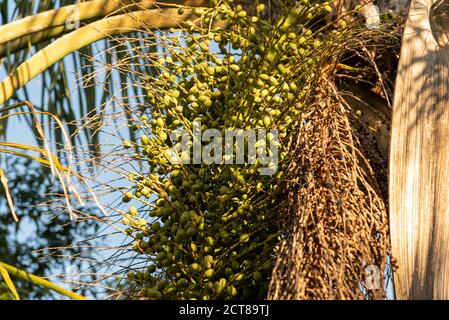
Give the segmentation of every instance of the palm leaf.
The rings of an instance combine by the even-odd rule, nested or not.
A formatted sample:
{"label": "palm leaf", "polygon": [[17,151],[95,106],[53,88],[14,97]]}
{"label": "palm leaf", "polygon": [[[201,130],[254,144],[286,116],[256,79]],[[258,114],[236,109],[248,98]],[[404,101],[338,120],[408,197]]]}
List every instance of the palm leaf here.
{"label": "palm leaf", "polygon": [[0,266],[0,274],[2,277],[7,286],[14,296],[16,300],[20,300],[18,293],[13,282],[12,281],[6,268],[1,265]]}
{"label": "palm leaf", "polygon": [[17,268],[0,261],[0,272],[11,291],[13,292],[17,300],[19,299],[17,292],[8,274],[10,274],[19,278],[23,280],[28,281],[41,286],[47,289],[68,297],[75,300],[86,300],[86,297],[76,294],[76,293],[63,288],[49,281],[42,278],[26,272]]}
{"label": "palm leaf", "polygon": [[[1,83],[0,104],[6,107],[11,103],[31,99],[26,84],[37,75],[42,83],[40,97],[40,101],[33,101],[37,109],[57,114],[61,121],[71,124],[68,128],[71,137],[75,136],[75,122],[90,112],[90,116],[101,119],[103,103],[117,90],[117,84],[110,83],[114,77],[108,77],[106,85],[110,90],[106,91],[94,86],[82,86],[76,88],[77,94],[70,96],[70,76],[85,77],[89,73],[93,73],[93,69],[83,71],[78,67],[85,64],[85,57],[95,53],[94,46],[98,45],[102,48],[113,48],[105,56],[112,56],[116,51],[112,35],[120,33],[145,32],[151,29],[163,29],[178,25],[182,21],[194,18],[190,9],[182,16],[177,15],[177,6],[202,6],[210,4],[208,0],[168,0],[163,3],[151,0],[127,1],[92,0],[79,3],[74,0],[37,1],[36,6],[23,1],[17,1],[11,6],[7,0],[0,4],[0,47],[0,58],[3,57],[3,69],[9,76]],[[85,128],[83,140],[88,146],[89,151],[95,154],[99,151],[97,137]],[[66,24],[75,11],[83,28],[72,31]],[[6,136],[8,121],[3,121],[0,131],[0,136]],[[52,136],[57,144],[64,144],[60,136],[56,131]],[[66,71],[75,68],[81,72],[69,76]],[[72,139],[72,145],[81,144],[80,136]],[[142,68],[142,72],[155,71],[136,64],[137,68]],[[96,96],[101,96],[100,108],[94,101]],[[119,90],[123,90],[126,84],[120,83]],[[85,40],[77,43],[81,34]],[[73,59],[63,59],[71,54]],[[118,26],[116,33],[111,29]],[[22,117],[30,125],[29,119]],[[0,108],[0,114],[6,111]],[[173,9],[159,9],[169,7]],[[101,38],[104,42],[98,43]],[[76,65],[70,62],[77,61]],[[51,42],[55,37],[57,41]],[[160,16],[156,17],[158,11]],[[67,46],[71,41],[72,45]]]}

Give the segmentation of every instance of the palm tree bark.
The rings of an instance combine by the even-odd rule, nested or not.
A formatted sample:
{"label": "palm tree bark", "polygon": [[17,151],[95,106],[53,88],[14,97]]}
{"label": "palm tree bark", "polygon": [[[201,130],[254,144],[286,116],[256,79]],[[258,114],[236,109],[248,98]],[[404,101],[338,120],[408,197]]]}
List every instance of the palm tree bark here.
{"label": "palm tree bark", "polygon": [[449,178],[449,77],[449,59],[446,34],[449,30],[448,25],[448,0],[435,1],[431,0],[412,0],[404,33],[395,92],[395,101],[393,110],[389,194],[392,254],[397,261],[398,270],[395,274],[395,286],[398,299],[449,299],[449,189],[447,185]]}

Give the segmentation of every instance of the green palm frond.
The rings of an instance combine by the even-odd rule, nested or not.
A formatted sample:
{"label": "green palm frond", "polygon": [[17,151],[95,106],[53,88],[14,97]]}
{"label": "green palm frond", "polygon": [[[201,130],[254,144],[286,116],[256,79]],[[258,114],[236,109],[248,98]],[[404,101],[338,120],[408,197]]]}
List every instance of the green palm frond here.
{"label": "green palm frond", "polygon": [[86,300],[86,297],[85,297],[63,288],[47,280],[32,274],[0,261],[0,273],[4,280],[16,299],[19,300],[19,297],[15,288],[14,283],[10,280],[10,275],[43,287],[47,289],[68,297],[75,300]]}
{"label": "green palm frond", "polygon": [[[101,117],[102,112],[97,103],[107,101],[113,90],[101,92],[98,87],[84,84],[76,88],[77,93],[71,94],[74,88],[70,86],[78,79],[85,79],[87,74],[95,73],[94,67],[86,67],[86,57],[91,57],[100,51],[110,48],[116,49],[114,34],[146,32],[150,29],[160,30],[178,26],[180,22],[194,19],[191,8],[182,15],[177,15],[177,8],[181,6],[202,6],[211,4],[209,0],[168,0],[161,2],[150,0],[131,1],[105,0],[78,1],[73,0],[25,1],[0,1],[0,57],[2,64],[1,74],[10,75],[1,83],[0,98],[0,113],[4,113],[9,104],[31,99],[37,110],[54,113],[64,122],[68,124],[69,133],[73,138],[79,120],[88,114],[92,117]],[[40,101],[34,101],[26,84],[36,76],[41,83]],[[98,145],[95,141],[96,137],[86,130],[83,138],[89,146],[89,151],[94,154],[98,152]],[[3,121],[0,131],[0,136],[5,137],[8,123]],[[64,145],[61,136],[55,133],[54,137],[56,145]],[[70,20],[79,19],[80,28],[73,29]],[[125,90],[126,83],[121,83],[114,91]],[[141,72],[155,72],[143,65]],[[82,144],[79,137],[73,140],[71,144]],[[21,117],[31,125],[29,118]],[[110,88],[114,87],[112,83],[105,83]],[[117,52],[109,52],[108,55],[113,55]],[[110,77],[105,80],[109,81],[114,77]],[[129,62],[140,66],[134,61]]]}

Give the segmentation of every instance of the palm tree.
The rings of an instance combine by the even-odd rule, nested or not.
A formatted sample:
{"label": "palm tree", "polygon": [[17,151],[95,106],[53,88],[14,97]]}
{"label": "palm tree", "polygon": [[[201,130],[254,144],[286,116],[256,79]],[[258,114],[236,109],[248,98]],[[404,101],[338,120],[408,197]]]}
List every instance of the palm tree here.
{"label": "palm tree", "polygon": [[[444,285],[446,277],[444,246],[448,234],[444,216],[448,206],[447,193],[443,183],[447,181],[448,151],[443,139],[447,130],[444,84],[447,80],[445,57],[447,41],[444,18],[446,5],[444,1],[414,0],[411,5],[404,35],[394,98],[390,165],[389,206],[391,223],[392,257],[398,259],[399,270],[395,273],[397,298],[449,298],[449,293]],[[57,114],[62,121],[71,123],[80,115],[97,114],[101,117],[101,108],[94,107],[105,103],[107,95],[99,96],[94,87],[90,85],[88,76],[93,70],[88,67],[79,71],[87,82],[80,90],[78,103],[74,103],[67,93],[67,69],[65,57],[72,54],[75,65],[90,65],[88,58],[94,55],[93,43],[104,41],[103,47],[117,49],[114,36],[128,34],[132,36],[144,31],[175,28],[197,18],[194,7],[214,6],[218,1],[194,0],[166,1],[162,4],[152,1],[114,1],[94,0],[78,3],[54,0],[39,3],[36,8],[22,1],[15,8],[22,19],[12,22],[8,21],[10,1],[3,1],[1,9],[3,25],[0,29],[0,54],[5,60],[4,66],[9,74],[0,84],[0,104],[2,113],[21,110],[24,104],[14,104],[28,99],[27,83],[39,75],[43,80],[43,95],[49,97],[47,102],[35,107],[39,112]],[[376,128],[374,147],[380,154],[388,152],[389,120],[388,101],[391,96],[371,90],[356,80],[338,81],[339,96],[356,110],[362,110],[362,121],[369,127]],[[297,294],[302,283],[289,281],[289,275],[322,268],[314,264],[304,267],[310,261],[298,259],[287,262],[299,249],[284,245],[274,271],[270,298],[310,298],[326,296],[324,283],[307,282],[307,288]],[[363,187],[356,189],[364,194],[347,201],[356,204],[366,197],[374,198],[374,209],[361,206],[359,210],[381,224],[386,215],[385,196],[381,195],[386,186],[386,172],[361,174]],[[377,255],[380,260],[386,257],[379,248],[367,243],[361,254]],[[95,153],[98,142],[94,133],[87,130],[86,139],[91,142],[91,152]],[[273,15],[283,7],[281,1],[268,1]],[[309,154],[302,152],[298,157],[297,167],[302,168]],[[380,76],[384,80],[395,76],[387,66]],[[377,159],[371,154],[365,154],[363,158],[381,164],[386,159]],[[290,231],[293,240],[301,242],[301,234],[296,229]],[[344,215],[346,210],[355,210],[341,207],[334,212],[335,216]],[[332,112],[341,112],[338,106],[329,100],[329,107]],[[343,139],[331,131],[324,134],[331,139]],[[369,161],[354,168],[372,169]],[[291,198],[288,204],[297,209],[298,199]],[[153,70],[147,66],[141,66],[143,73],[152,74]],[[112,92],[116,89],[111,81],[105,91]],[[348,9],[346,2],[339,2],[336,7]],[[346,166],[350,165],[350,154],[345,154]],[[315,201],[310,193],[302,200]],[[5,135],[7,123],[3,123],[1,134]],[[57,135],[57,143],[64,143],[64,138]],[[336,193],[344,191],[343,184],[337,187]],[[352,129],[347,127],[346,138],[351,135]],[[309,235],[315,236],[319,229],[313,229]],[[343,123],[334,122],[331,126],[341,127]],[[341,9],[335,17],[345,17]],[[352,285],[341,290],[355,290]],[[299,191],[292,186],[292,194]],[[340,297],[354,297],[343,293]],[[323,248],[324,256],[330,252]],[[352,180],[349,175],[342,180]],[[179,15],[179,7],[185,8]],[[329,174],[341,174],[330,170]],[[336,235],[334,240],[344,239]],[[228,25],[225,20],[220,27]]]}

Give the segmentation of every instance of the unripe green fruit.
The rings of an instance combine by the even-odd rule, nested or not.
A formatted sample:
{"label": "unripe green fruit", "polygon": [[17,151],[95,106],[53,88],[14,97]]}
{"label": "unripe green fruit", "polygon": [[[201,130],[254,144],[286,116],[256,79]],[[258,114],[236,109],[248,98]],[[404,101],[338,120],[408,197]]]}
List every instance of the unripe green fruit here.
{"label": "unripe green fruit", "polygon": [[142,135],[141,139],[141,143],[144,145],[148,145],[150,142],[150,138],[149,140],[148,136],[144,135]]}
{"label": "unripe green fruit", "polygon": [[191,187],[191,183],[187,180],[185,180],[184,182],[183,180],[182,187],[186,189],[190,189]]}
{"label": "unripe green fruit", "polygon": [[243,234],[239,237],[241,243],[242,242],[246,242],[248,241],[250,237],[249,234]]}
{"label": "unripe green fruit", "polygon": [[156,202],[156,206],[158,207],[162,207],[166,205],[167,203],[167,201],[163,198],[159,198]]}
{"label": "unripe green fruit", "polygon": [[204,218],[201,216],[197,216],[195,219],[195,223],[196,225],[200,225],[204,222]]}
{"label": "unripe green fruit", "polygon": [[228,195],[224,195],[220,196],[220,203],[223,205],[227,204],[231,199],[232,198]]}
{"label": "unripe green fruit", "polygon": [[225,195],[229,194],[229,189],[225,186],[221,186],[219,192],[220,190],[220,194]]}
{"label": "unripe green fruit", "polygon": [[157,290],[162,291],[166,288],[167,284],[167,282],[162,280],[160,280],[156,282],[156,288]]}
{"label": "unripe green fruit", "polygon": [[269,116],[264,116],[263,121],[263,123],[265,127],[269,127],[271,124],[271,117]]}
{"label": "unripe green fruit", "polygon": [[219,281],[215,282],[214,286],[215,292],[216,290],[217,295],[220,295],[224,289],[226,285],[226,279],[222,278]]}
{"label": "unripe green fruit", "polygon": [[207,172],[206,169],[202,168],[198,171],[198,173],[199,177],[204,178]]}
{"label": "unripe green fruit", "polygon": [[[163,142],[167,140],[168,138],[168,136],[166,132],[162,131],[161,131],[157,134],[159,141]],[[167,159],[163,158],[160,160],[164,160],[167,161],[165,160]]]}
{"label": "unripe green fruit", "polygon": [[177,287],[182,288],[186,287],[188,284],[188,280],[184,278],[180,278],[177,282]]}
{"label": "unripe green fruit", "polygon": [[169,296],[171,295],[175,295],[177,291],[178,290],[174,287],[170,286],[169,287],[165,289],[164,293]]}
{"label": "unripe green fruit", "polygon": [[137,216],[138,211],[136,207],[133,206],[129,208],[129,214],[134,217]]}
{"label": "unripe green fruit", "polygon": [[167,257],[167,253],[164,251],[160,251],[162,252],[159,252],[156,258],[158,261],[162,261],[163,260]]}
{"label": "unripe green fruit", "polygon": [[244,274],[243,273],[239,273],[235,275],[234,280],[238,282],[239,281],[240,281],[244,278]]}
{"label": "unripe green fruit", "polygon": [[256,7],[256,11],[259,13],[265,10],[265,4],[260,4]]}
{"label": "unripe green fruit", "polygon": [[212,92],[211,96],[214,98],[218,98],[222,96],[222,92],[218,90],[219,91],[216,91]]}
{"label": "unripe green fruit", "polygon": [[170,230],[172,234],[176,234],[176,232],[177,232],[179,228],[177,224],[176,224],[172,225],[172,226]]}
{"label": "unripe green fruit", "polygon": [[184,238],[186,234],[184,229],[181,228],[176,232],[176,236],[181,239],[183,239]]}
{"label": "unripe green fruit", "polygon": [[278,81],[274,76],[270,76],[269,79],[269,81],[272,86],[276,86],[278,85]]}
{"label": "unripe green fruit", "polygon": [[161,235],[160,238],[159,243],[164,244],[166,244],[168,241],[168,237],[164,235]]}
{"label": "unripe green fruit", "polygon": [[203,184],[201,181],[200,183],[196,183],[193,185],[192,186],[192,190],[196,192],[202,191],[203,189]]}
{"label": "unripe green fruit", "polygon": [[163,260],[162,259],[161,266],[166,268],[172,265],[172,260],[167,258]]}
{"label": "unripe green fruit", "polygon": [[159,231],[161,227],[160,223],[158,222],[154,222],[151,226],[152,231],[155,232]]}
{"label": "unripe green fruit", "polygon": [[153,265],[151,265],[147,267],[147,272],[152,273],[156,271],[156,267]]}
{"label": "unripe green fruit", "polygon": [[203,261],[204,259],[204,264],[208,270],[209,269],[210,269],[213,263],[214,259],[211,255],[206,255],[205,257],[204,255]]}
{"label": "unripe green fruit", "polygon": [[123,146],[126,148],[130,148],[134,145],[133,144],[131,141],[127,140],[126,139],[123,143]]}
{"label": "unripe green fruit", "polygon": [[195,272],[197,272],[201,270],[201,266],[197,263],[193,263],[190,265],[190,269]]}
{"label": "unripe green fruit", "polygon": [[162,299],[162,295],[159,290],[153,289],[147,289],[147,296],[151,299],[158,300]]}
{"label": "unripe green fruit", "polygon": [[212,291],[214,288],[214,283],[212,281],[208,281],[204,284],[204,288],[208,291]]}
{"label": "unripe green fruit", "polygon": [[203,249],[203,252],[206,253],[211,253],[212,252],[212,248],[207,246],[206,245]]}
{"label": "unripe green fruit", "polygon": [[220,232],[220,236],[224,241],[225,239],[225,241],[229,239],[230,235],[229,237],[229,233],[223,230],[223,231]]}
{"label": "unripe green fruit", "polygon": [[237,15],[238,17],[243,18],[247,16],[247,12],[245,11],[240,11]]}
{"label": "unripe green fruit", "polygon": [[209,76],[213,76],[215,73],[215,68],[210,66],[211,67],[209,67],[206,69]]}
{"label": "unripe green fruit", "polygon": [[205,243],[212,247],[214,245],[214,241],[212,237],[210,236],[205,238]]}
{"label": "unripe green fruit", "polygon": [[230,67],[230,69],[236,72],[240,71],[240,67],[239,66],[235,64],[231,64]]}
{"label": "unripe green fruit", "polygon": [[133,196],[132,192],[126,192],[124,195],[122,200],[124,201],[122,202],[128,202],[132,200]]}
{"label": "unripe green fruit", "polygon": [[210,99],[206,99],[203,103],[203,107],[204,106],[208,108],[212,106],[212,101]]}
{"label": "unripe green fruit", "polygon": [[186,211],[187,212],[183,212],[181,215],[180,219],[180,223],[184,225],[186,223],[190,220],[190,213]]}
{"label": "unripe green fruit", "polygon": [[211,278],[214,274],[214,269],[209,269],[204,272],[204,276],[207,278]]}
{"label": "unripe green fruit", "polygon": [[186,232],[186,236],[190,237],[194,235],[196,232],[195,228],[193,227],[189,227]]}
{"label": "unripe green fruit", "polygon": [[237,289],[233,286],[228,286],[226,290],[228,295],[232,297],[236,296],[238,292],[237,293]]}

